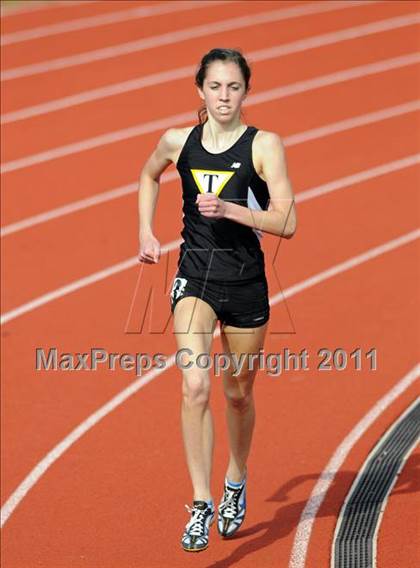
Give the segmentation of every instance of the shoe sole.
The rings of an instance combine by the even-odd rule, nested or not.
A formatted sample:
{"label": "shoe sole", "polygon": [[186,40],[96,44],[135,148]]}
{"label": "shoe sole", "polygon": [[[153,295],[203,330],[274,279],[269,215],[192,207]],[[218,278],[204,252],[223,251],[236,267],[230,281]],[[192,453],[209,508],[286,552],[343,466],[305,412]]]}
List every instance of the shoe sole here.
{"label": "shoe sole", "polygon": [[184,551],[191,552],[200,552],[206,550],[208,547],[208,545],[205,546],[201,548],[196,549],[186,548],[183,545],[182,547]]}

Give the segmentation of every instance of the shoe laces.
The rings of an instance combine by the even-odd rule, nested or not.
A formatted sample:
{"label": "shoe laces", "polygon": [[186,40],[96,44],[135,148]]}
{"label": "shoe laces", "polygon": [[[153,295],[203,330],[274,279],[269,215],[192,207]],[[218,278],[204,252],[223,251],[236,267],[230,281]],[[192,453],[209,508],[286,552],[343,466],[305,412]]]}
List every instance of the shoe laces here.
{"label": "shoe laces", "polygon": [[239,507],[238,501],[242,487],[236,489],[232,489],[226,486],[225,489],[224,499],[219,508],[219,510],[222,514],[223,511],[223,517],[233,519],[237,516]]}
{"label": "shoe laces", "polygon": [[191,507],[185,503],[185,507],[192,516],[190,520],[186,526],[186,530],[190,535],[194,535],[199,536],[203,535],[205,531],[205,522],[208,515],[209,508],[204,509],[200,509],[196,507]]}

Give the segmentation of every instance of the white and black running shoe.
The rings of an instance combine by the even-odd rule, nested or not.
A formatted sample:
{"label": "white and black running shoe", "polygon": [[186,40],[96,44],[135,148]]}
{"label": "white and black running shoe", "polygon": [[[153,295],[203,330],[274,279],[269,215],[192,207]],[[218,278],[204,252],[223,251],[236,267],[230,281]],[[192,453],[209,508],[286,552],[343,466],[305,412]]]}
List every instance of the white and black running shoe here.
{"label": "white and black running shoe", "polygon": [[181,540],[183,549],[187,551],[196,552],[206,549],[208,545],[209,533],[210,526],[214,521],[215,513],[215,509],[210,507],[206,501],[200,500],[194,500],[192,508],[185,504],[185,506],[190,514],[191,512],[191,518],[186,526]]}
{"label": "white and black running shoe", "polygon": [[245,474],[244,478],[239,487],[235,487],[229,484],[227,478],[225,478],[224,489],[224,494],[218,509],[218,531],[222,537],[230,537],[235,534],[244,521],[246,510],[246,479],[247,475]]}

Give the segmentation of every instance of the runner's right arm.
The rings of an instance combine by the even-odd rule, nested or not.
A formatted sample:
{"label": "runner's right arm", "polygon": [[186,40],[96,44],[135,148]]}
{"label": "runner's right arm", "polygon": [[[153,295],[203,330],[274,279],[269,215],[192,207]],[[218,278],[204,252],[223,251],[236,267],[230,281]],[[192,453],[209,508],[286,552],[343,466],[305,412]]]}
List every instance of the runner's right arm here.
{"label": "runner's right arm", "polygon": [[160,243],[153,233],[153,222],[159,191],[160,176],[169,165],[173,161],[179,146],[179,138],[178,129],[169,129],[162,136],[157,146],[145,164],[140,175],[138,199],[139,215],[139,235],[140,249],[138,258],[140,262],[150,263],[158,263],[160,256]]}

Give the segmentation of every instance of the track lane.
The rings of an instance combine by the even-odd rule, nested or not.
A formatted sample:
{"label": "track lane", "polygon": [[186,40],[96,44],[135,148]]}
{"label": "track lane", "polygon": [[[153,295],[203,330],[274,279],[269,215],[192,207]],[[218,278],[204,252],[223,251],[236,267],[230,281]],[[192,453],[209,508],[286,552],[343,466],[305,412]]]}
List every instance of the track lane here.
{"label": "track lane", "polygon": [[[130,127],[116,130],[53,148],[34,154],[21,157],[17,159],[2,163],[0,172],[4,175],[30,168],[56,160],[63,159],[112,144],[116,144],[131,139],[137,138],[146,134],[162,131],[170,127],[176,127],[197,120],[197,114],[195,110],[170,115],[159,119],[130,126]],[[318,89],[328,87],[345,82],[352,81],[382,73],[386,73],[406,67],[417,66],[420,62],[420,52],[415,52],[396,57],[346,69],[290,84],[277,87],[249,95],[244,103],[244,109],[250,107]],[[416,101],[413,108],[405,110],[411,111],[418,108]]]}
{"label": "track lane", "polygon": [[[155,61],[161,61],[160,70],[167,70],[174,66],[168,54],[173,49],[169,46],[162,46],[141,54],[136,53],[107,61],[76,67],[38,76],[8,81],[5,85],[3,105],[3,112],[8,112],[34,104],[42,103],[52,98],[50,93],[54,93],[54,98],[74,94],[84,90],[109,85],[111,76],[113,83],[139,77],[139,60],[141,64],[141,75],[156,72]],[[365,5],[317,15],[305,16],[280,22],[275,36],[269,39],[265,31],[265,25],[253,25],[251,34],[239,30],[229,32],[229,42],[237,42],[245,52],[255,48],[270,46],[270,41],[277,44],[279,31],[284,42],[300,39],[307,37],[309,24],[314,33],[326,33],[350,26],[367,23],[390,17],[417,12],[417,7],[413,3],[405,4],[384,3],[378,14],[378,5]],[[217,44],[225,44],[227,34],[216,34],[177,44],[177,65],[182,66],[197,62],[204,52]],[[241,34],[237,40],[237,31]]]}
{"label": "track lane", "polygon": [[[33,117],[44,115],[117,95],[140,90],[154,85],[167,83],[174,80],[194,75],[195,66],[191,65],[144,76],[128,81],[113,84],[97,89],[82,91],[74,95],[56,99],[52,99],[43,104],[25,107],[13,112],[1,114],[0,119],[2,124],[8,124]],[[356,26],[352,26],[338,31],[320,34],[266,49],[247,52],[246,55],[252,63],[316,48],[371,35],[414,25],[420,17],[419,15],[403,15]]]}
{"label": "track lane", "polygon": [[[62,205],[69,200],[65,198],[66,193],[72,194],[74,199],[82,198],[100,191],[105,187],[111,188],[131,181],[137,177],[139,165],[152,150],[156,142],[156,134],[164,125],[152,123],[141,128],[152,130],[152,136],[146,134],[141,137],[141,150],[136,137],[117,142],[98,148],[35,165],[25,169],[12,171],[5,175],[4,180],[5,185],[3,195],[3,222],[7,224],[20,218],[41,212],[47,208]],[[366,100],[369,104],[371,100],[368,89],[379,89],[388,87],[386,73],[380,73],[374,76],[357,79],[319,89],[321,96],[331,98],[339,92],[343,93],[349,104],[338,109],[339,117],[342,113],[343,108],[351,110],[351,99],[347,85],[361,93],[365,93]],[[268,104],[270,109],[274,109],[275,116],[279,115],[284,123],[294,117],[282,113],[283,108],[290,109],[294,99],[307,102],[306,93],[277,101]],[[417,97],[418,89],[415,76],[411,77],[397,75],[400,79],[400,89]],[[177,121],[173,120],[181,115],[173,115],[164,123],[168,126],[177,122],[181,124],[182,117]],[[312,113],[311,124],[315,121],[322,110],[316,108],[316,113]],[[104,167],[104,164],[114,165],[117,150],[119,167]],[[68,172],[65,178],[61,175],[64,162]],[[51,194],[50,187],[60,187],[60,191]],[[260,128],[273,129],[272,121],[267,128],[263,122]],[[86,176],[81,172],[89,172],[89,184],[86,183]],[[246,107],[247,119],[249,111],[257,109],[253,107]],[[18,204],[14,198],[14,190],[19,196]],[[37,187],[36,200],[33,191],[33,186]],[[279,130],[283,137],[285,131],[282,126]],[[194,112],[189,111],[190,120],[186,123],[190,122]],[[371,108],[376,110],[375,98]],[[295,123],[305,111],[296,116]],[[99,146],[104,140],[95,142]],[[311,92],[311,99],[317,92]],[[190,110],[195,102],[191,101]],[[113,136],[118,139],[120,134]],[[123,134],[127,138],[128,132]]]}
{"label": "track lane", "polygon": [[[133,182],[127,185],[118,187],[92,196],[84,199],[64,204],[60,207],[41,212],[35,216],[30,216],[13,223],[3,226],[1,231],[2,237],[43,222],[49,219],[53,219],[77,210],[107,201],[111,201],[136,190],[136,183]],[[385,93],[390,93],[395,94],[394,90],[379,89],[374,101],[378,104],[384,105],[380,111],[368,114],[358,114],[359,117],[368,119],[370,115],[373,122],[392,116],[391,110],[400,108],[403,110],[405,103],[401,105],[395,104],[398,100],[392,99],[384,104],[379,97],[383,97]],[[164,175],[162,179],[165,182],[170,179],[177,179],[177,174],[173,168],[169,173]],[[357,101],[364,102],[364,98],[359,96]],[[357,126],[363,124],[358,121]],[[413,95],[414,97],[416,92],[414,88]],[[357,111],[361,113],[362,109]],[[294,136],[291,140],[295,140]]]}
{"label": "track lane", "polygon": [[[185,3],[184,7],[167,13],[152,15],[147,18],[129,20],[89,29],[64,33],[57,36],[37,39],[30,42],[24,42],[14,45],[3,46],[2,69],[6,76],[8,70],[69,57],[92,52],[103,48],[118,49],[120,45],[165,34],[172,33],[192,27],[217,22],[224,18],[233,18],[276,9],[284,7],[278,3],[263,1],[248,5],[245,1],[220,3],[215,2],[199,3]],[[296,6],[299,2],[286,2],[284,8]],[[70,70],[75,68],[71,66]]]}
{"label": "track lane", "polygon": [[[189,0],[176,0],[169,2],[163,1],[154,6],[142,6],[132,7],[128,9],[90,17],[68,20],[57,24],[35,27],[9,34],[3,34],[1,38],[0,46],[21,44],[28,41],[34,41],[53,36],[59,36],[66,33],[116,24],[122,22],[133,20],[139,20],[165,14],[184,11],[190,9],[197,9],[209,7],[210,3],[217,4],[222,4],[231,0],[206,0],[196,3],[189,2]],[[101,39],[106,40],[104,31]]]}
{"label": "track lane", "polygon": [[[8,141],[1,153],[1,164],[68,144],[73,143],[142,123],[147,123],[150,119],[150,109],[156,106],[156,93],[161,93],[169,88],[174,95],[173,101],[168,100],[164,105],[165,115],[177,114],[181,101],[191,104],[191,109],[198,105],[198,98],[195,92],[193,74],[191,76],[119,95],[61,110],[59,115],[55,112],[8,124],[3,125],[3,135]],[[419,52],[418,37],[420,26],[414,25],[349,41],[335,43],[336,58],[330,58],[331,45],[288,55],[284,57],[268,58],[264,61],[254,62],[253,67],[256,78],[252,85],[251,94],[274,88],[280,85],[290,85],[322,76],[365,65],[383,62]],[[316,58],[316,66],[309,68],[305,65],[309,53]],[[275,33],[275,24],[267,27],[267,33]],[[23,140],[21,135],[22,128],[26,129],[27,135]],[[62,128],[56,128],[58,117]],[[287,77],[287,83],[280,78]],[[402,59],[401,69],[404,63]]]}
{"label": "track lane", "polygon": [[159,2],[155,0],[138,1],[140,0],[109,0],[106,2],[101,2],[97,0],[66,0],[59,2],[49,2],[50,6],[45,2],[34,10],[25,10],[23,6],[21,10],[10,10],[2,19],[3,29],[4,33],[10,33],[43,25],[59,23],[82,17],[88,17],[111,12],[115,10],[117,6],[121,9],[127,9],[134,4],[138,6],[150,6],[155,5]]}
{"label": "track lane", "polygon": [[[133,183],[100,193],[95,196],[73,202],[58,208],[48,210],[40,214],[23,219],[13,224],[7,225],[0,230],[1,236],[6,236],[35,227],[35,226],[67,216],[110,201],[134,194],[138,190],[137,183]],[[420,154],[416,154],[399,160],[395,160],[384,165],[371,168],[326,184],[322,184],[309,190],[305,190],[295,201],[298,202],[316,194],[322,195],[326,187],[329,191],[333,191],[342,187],[350,185],[359,181],[380,175],[384,175],[389,172],[405,168],[418,163]],[[177,173],[173,170],[164,174],[161,178],[161,183],[165,184],[177,179]],[[299,142],[295,139],[295,143]]]}

